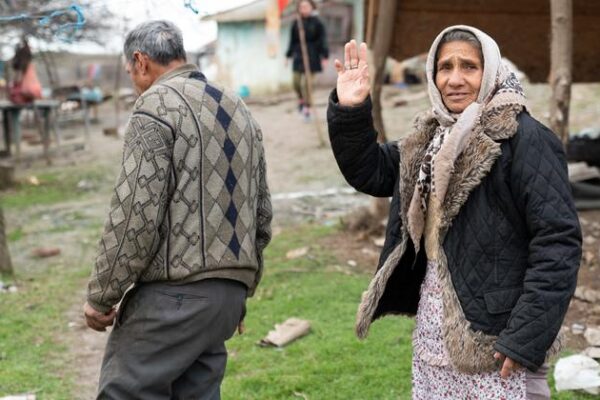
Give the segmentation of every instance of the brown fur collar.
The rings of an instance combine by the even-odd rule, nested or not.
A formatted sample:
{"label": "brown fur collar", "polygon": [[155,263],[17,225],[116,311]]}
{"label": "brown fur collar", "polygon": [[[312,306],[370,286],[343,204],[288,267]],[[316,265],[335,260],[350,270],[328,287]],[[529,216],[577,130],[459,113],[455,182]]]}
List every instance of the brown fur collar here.
{"label": "brown fur collar", "polygon": [[[439,271],[443,287],[444,314],[443,335],[448,352],[452,362],[459,371],[470,373],[488,371],[498,368],[492,356],[496,337],[473,331],[467,321],[452,283],[445,254],[442,247],[443,240],[449,226],[467,200],[470,194],[481,182],[489,172],[501,153],[499,140],[510,138],[515,134],[518,126],[516,117],[524,108],[519,105],[485,109],[481,119],[481,124],[476,127],[465,149],[456,160],[443,205],[440,225],[439,246],[440,250]],[[409,235],[407,231],[407,214],[418,174],[427,145],[435,132],[437,124],[431,112],[420,114],[415,121],[415,133],[405,139],[399,146],[400,156],[400,217],[402,221],[401,243],[395,248],[374,277],[363,297],[357,313],[356,333],[359,338],[366,337],[376,309],[388,280],[406,248]],[[556,352],[559,343],[558,339],[550,353]]]}

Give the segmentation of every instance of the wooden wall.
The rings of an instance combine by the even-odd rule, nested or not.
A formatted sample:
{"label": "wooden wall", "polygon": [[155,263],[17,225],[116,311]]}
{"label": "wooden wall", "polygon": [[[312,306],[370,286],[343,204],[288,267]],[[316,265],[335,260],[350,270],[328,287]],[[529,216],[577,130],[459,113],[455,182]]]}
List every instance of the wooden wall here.
{"label": "wooden wall", "polygon": [[[547,82],[550,64],[550,7],[549,0],[457,0],[453,1],[441,0],[399,0],[393,44],[390,53],[391,57],[400,60],[428,51],[435,36],[445,27],[456,24],[472,25],[486,32],[496,40],[500,47],[502,55],[508,58],[527,74],[532,82]],[[600,0],[573,0],[574,51],[573,82],[600,82]],[[368,10],[368,2],[385,0],[366,0],[365,10]]]}

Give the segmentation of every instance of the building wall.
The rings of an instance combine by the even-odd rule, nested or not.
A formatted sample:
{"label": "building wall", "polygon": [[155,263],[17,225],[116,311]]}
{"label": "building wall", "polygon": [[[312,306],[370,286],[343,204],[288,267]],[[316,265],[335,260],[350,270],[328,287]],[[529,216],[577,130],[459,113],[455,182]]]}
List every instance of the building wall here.
{"label": "building wall", "polygon": [[[279,43],[279,50],[276,57],[270,57],[268,51],[267,38],[264,21],[230,22],[218,22],[217,46],[215,61],[217,66],[216,80],[238,92],[243,86],[249,87],[251,95],[274,93],[290,89],[292,85],[292,78],[291,65],[285,66],[285,54],[289,41],[290,29],[293,19],[285,18],[281,25]],[[333,87],[337,77],[333,64],[335,58],[343,59],[343,43],[330,43],[330,58],[327,70],[315,76],[315,85]],[[361,42],[364,28],[363,17],[363,2],[358,0],[343,0],[336,3],[348,4],[353,7],[351,18],[351,28],[348,39],[355,38]]]}
{"label": "building wall", "polygon": [[234,90],[239,91],[242,86],[248,86],[251,95],[277,92],[291,84],[291,74],[284,64],[285,60],[284,54],[288,39],[288,29],[281,28],[280,49],[276,57],[270,57],[268,53],[267,40],[264,21],[257,21],[253,22],[229,23],[219,23],[218,30],[216,61],[218,65],[217,80]]}

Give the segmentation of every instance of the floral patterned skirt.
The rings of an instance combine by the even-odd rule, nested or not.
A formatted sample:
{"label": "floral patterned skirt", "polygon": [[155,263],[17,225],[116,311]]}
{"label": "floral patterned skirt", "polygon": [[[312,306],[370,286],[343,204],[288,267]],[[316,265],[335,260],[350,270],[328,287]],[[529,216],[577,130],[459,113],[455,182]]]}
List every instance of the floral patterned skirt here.
{"label": "floral patterned skirt", "polygon": [[[507,379],[501,379],[499,371],[475,374],[468,374],[457,371],[451,364],[442,337],[442,325],[443,313],[442,290],[437,272],[438,266],[435,262],[429,261],[427,267],[426,275],[421,288],[421,296],[416,318],[416,326],[413,336],[414,353],[412,367],[413,400],[463,399],[476,400],[527,400],[527,372],[523,369],[516,371]],[[488,356],[493,358],[493,353]]]}

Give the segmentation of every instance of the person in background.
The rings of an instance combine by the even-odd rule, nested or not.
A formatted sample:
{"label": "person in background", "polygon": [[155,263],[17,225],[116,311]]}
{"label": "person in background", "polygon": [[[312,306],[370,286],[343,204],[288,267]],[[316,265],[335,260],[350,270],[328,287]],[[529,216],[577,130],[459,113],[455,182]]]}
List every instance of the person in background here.
{"label": "person in background", "polygon": [[[307,50],[309,61],[310,72],[314,74],[322,71],[326,66],[329,55],[327,40],[326,30],[324,25],[317,15],[316,3],[312,0],[300,0],[297,5],[297,11],[301,18],[305,34]],[[295,20],[291,27],[289,44],[286,54],[286,66],[292,60],[293,80],[293,86],[298,98],[298,110],[307,120],[310,119],[311,107],[308,97],[308,90],[300,38],[297,20]]]}
{"label": "person in background", "polygon": [[416,327],[413,334],[412,395],[414,400],[469,399],[491,399],[532,400],[551,399],[547,379],[547,357],[559,352],[561,326],[576,286],[581,254],[581,231],[570,187],[564,150],[557,136],[528,113],[523,90],[513,71],[502,62],[499,47],[491,37],[476,28],[461,25],[445,28],[433,42],[427,58],[426,71],[431,109],[418,116],[412,134],[399,142],[378,145],[372,119],[366,45],[346,44],[344,65],[336,60],[337,86],[330,98],[328,117],[330,139],[336,160],[347,181],[359,191],[375,196],[392,198],[385,243],[376,273],[358,307],[356,331],[359,337],[365,337],[373,320],[389,314],[416,315]]}
{"label": "person in background", "polygon": [[125,135],[121,172],[118,176],[88,289],[84,312],[88,326],[99,331],[116,324],[109,337],[101,370],[98,399],[193,399],[220,400],[220,388],[227,360],[225,341],[234,334],[236,327],[242,333],[246,298],[252,296],[262,276],[263,251],[270,240],[272,213],[261,130],[243,102],[231,91],[207,80],[195,65],[187,64],[181,31],[169,21],[151,21],[140,24],[127,35],[124,45],[126,68],[139,97],[134,106]]}
{"label": "person in background", "polygon": [[26,104],[42,97],[42,87],[37,75],[33,61],[33,55],[26,38],[22,38],[21,42],[16,46],[15,53],[12,63],[12,67],[14,76],[9,87],[9,99],[16,104]]}

